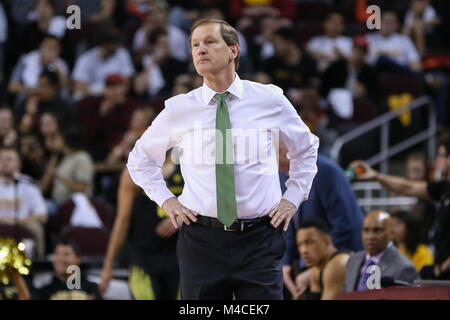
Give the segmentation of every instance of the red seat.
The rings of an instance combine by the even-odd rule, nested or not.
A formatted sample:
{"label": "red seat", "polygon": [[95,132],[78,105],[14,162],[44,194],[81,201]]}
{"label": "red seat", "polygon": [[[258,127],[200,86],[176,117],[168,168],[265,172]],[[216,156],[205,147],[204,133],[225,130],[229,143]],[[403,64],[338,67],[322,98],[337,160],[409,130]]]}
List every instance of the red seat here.
{"label": "red seat", "polygon": [[76,227],[72,226],[67,226],[60,232],[60,239],[72,241],[78,244],[82,256],[89,257],[103,257],[106,253],[107,248],[109,240],[109,233],[105,230],[101,228]]}
{"label": "red seat", "polygon": [[[114,215],[112,209],[109,205],[102,200],[98,199],[99,198],[90,199],[92,204],[95,208],[105,228],[111,230],[114,220]],[[75,206],[74,202],[70,199],[65,202],[59,207],[57,215],[58,219],[59,225],[62,228],[66,226],[70,225],[71,216]]]}
{"label": "red seat", "polygon": [[322,21],[304,21],[306,22],[301,22],[297,23],[295,28],[296,30],[297,38],[298,42],[302,47],[305,46],[310,39],[316,36],[321,35],[324,33],[322,23]]}
{"label": "red seat", "polygon": [[393,94],[409,93],[414,97],[418,97],[422,95],[424,91],[423,85],[413,76],[408,75],[386,74],[382,74],[379,78],[379,82],[381,86],[381,92],[384,98],[386,98]]}
{"label": "red seat", "polygon": [[10,237],[15,239],[19,241],[23,239],[27,239],[29,238],[34,239],[34,237],[30,231],[24,227],[19,225],[16,226],[0,224],[0,238],[8,238]]}
{"label": "red seat", "polygon": [[297,20],[323,20],[326,16],[332,9],[328,3],[323,1],[316,0],[314,1],[301,1],[296,4],[297,14]]}

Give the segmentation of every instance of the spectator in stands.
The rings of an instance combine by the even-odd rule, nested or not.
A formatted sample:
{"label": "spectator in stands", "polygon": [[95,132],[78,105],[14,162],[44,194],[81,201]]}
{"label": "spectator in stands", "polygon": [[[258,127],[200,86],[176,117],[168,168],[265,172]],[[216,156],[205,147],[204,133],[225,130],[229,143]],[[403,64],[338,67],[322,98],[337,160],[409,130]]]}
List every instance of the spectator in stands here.
{"label": "spectator in stands", "polygon": [[36,130],[39,125],[39,120],[41,115],[46,112],[51,112],[58,116],[59,119],[64,122],[76,122],[78,119],[72,103],[67,99],[63,97],[58,78],[58,74],[45,68],[41,74],[40,73],[38,84],[34,92],[27,97],[26,101],[16,108],[16,117],[21,121],[20,129],[22,133],[28,133],[34,130]]}
{"label": "spectator in stands", "polygon": [[55,137],[52,141],[48,141],[47,145],[51,152],[55,153],[59,156],[59,160],[55,163],[49,163],[47,170],[41,181],[41,190],[44,192],[51,189],[51,195],[52,205],[47,207],[52,211],[51,214],[55,214],[59,205],[70,199],[73,194],[79,192],[91,196],[93,191],[94,165],[92,158],[87,152],[82,150],[82,143],[81,135],[78,128],[72,127],[67,127],[62,130],[61,134]]}
{"label": "spectator in stands", "polygon": [[382,12],[381,19],[381,28],[379,32],[366,34],[366,36],[369,43],[368,58],[370,64],[376,65],[379,70],[383,71],[408,73],[422,71],[422,65],[420,61],[420,56],[416,48],[410,38],[397,32],[399,25],[397,16],[395,12],[386,10]]}
{"label": "spectator in stands", "polygon": [[17,132],[14,126],[14,117],[12,112],[9,107],[4,106],[0,108],[0,147],[9,147],[16,146],[18,142],[18,137]]}
{"label": "spectator in stands", "polygon": [[307,50],[315,59],[318,63],[318,68],[320,72],[324,71],[331,63],[341,59],[350,60],[352,53],[352,41],[349,37],[342,35],[345,29],[345,22],[342,13],[335,11],[329,13],[323,23],[324,35],[317,36],[310,39],[307,45]]}
{"label": "spectator in stands", "polygon": [[53,253],[52,260],[53,268],[55,273],[50,283],[43,286],[39,291],[41,300],[102,300],[102,296],[99,292],[97,284],[87,280],[85,272],[79,272],[80,281],[79,283],[80,287],[70,288],[67,283],[76,284],[75,281],[70,281],[69,277],[74,273],[73,269],[69,269],[69,267],[77,266],[79,267],[82,261],[80,250],[77,244],[69,241],[59,241],[55,246]]}
{"label": "spectator in stands", "polygon": [[414,218],[410,212],[404,211],[397,211],[392,215],[393,227],[393,240],[399,251],[407,257],[414,265],[419,273],[424,266],[430,266],[434,264],[434,256],[430,249],[422,241],[418,223]]}
{"label": "spectator in stands", "polygon": [[[340,250],[357,251],[362,248],[361,236],[360,232],[364,215],[357,202],[356,196],[351,186],[342,169],[336,164],[327,158],[319,155],[317,160],[318,172],[313,182],[308,200],[302,204],[293,219],[294,223],[290,225],[288,230],[283,234],[286,242],[286,250],[283,257],[283,273],[286,286],[294,297],[298,297],[298,292],[302,290],[299,286],[299,281],[295,290],[290,276],[301,279],[305,277],[300,272],[305,266],[303,260],[295,260],[299,258],[295,243],[295,232],[300,224],[305,220],[316,218],[324,220],[329,227],[331,236],[334,246]],[[284,144],[280,144],[280,180],[283,193],[285,189],[284,184],[288,177],[289,161],[287,158],[287,150]],[[341,186],[338,188],[334,187],[337,185]]]}
{"label": "spectator in stands", "polygon": [[291,88],[299,88],[317,85],[318,82],[316,64],[315,60],[305,51],[299,48],[296,42],[294,30],[286,27],[283,27],[274,32],[274,41],[275,55],[264,62],[262,70],[270,76],[273,83],[280,87],[285,91],[289,90]]}
{"label": "spectator in stands", "polygon": [[428,168],[426,156],[424,153],[413,153],[407,157],[405,168],[405,178],[411,180],[418,181],[422,181],[427,180],[427,174]]}
{"label": "spectator in stands", "polygon": [[[126,167],[121,175],[118,193],[118,210],[110,240],[101,275],[100,291],[105,292],[112,277],[114,262],[126,239],[129,238],[130,257],[131,261],[129,271],[129,286],[135,300],[143,300],[176,299],[178,293],[179,281],[178,261],[176,254],[176,247],[177,231],[164,211],[147,198],[133,182]],[[183,182],[180,172],[180,168],[171,161],[170,151],[163,166],[163,175],[168,184],[169,189],[176,195],[182,194]]]}
{"label": "spectator in stands", "polygon": [[9,93],[14,94],[19,94],[25,96],[35,93],[39,83],[39,77],[44,69],[48,69],[57,73],[60,87],[66,87],[68,83],[68,74],[69,72],[67,64],[59,57],[61,52],[60,41],[55,37],[51,35],[46,35],[41,42],[39,49],[31,52],[23,56],[16,65],[10,79],[8,86]]}
{"label": "spectator in stands", "polygon": [[232,0],[229,4],[231,19],[239,19],[237,26],[238,29],[244,29],[262,17],[268,15],[274,16],[280,19],[285,18],[294,19],[296,15],[296,7],[293,0],[272,0],[260,1],[236,0]]}
{"label": "spectator in stands", "polygon": [[124,165],[129,153],[133,148],[135,143],[149,126],[155,114],[154,113],[153,109],[147,108],[139,108],[134,111],[131,117],[130,123],[129,127],[127,131],[124,135],[122,140],[117,144],[114,147],[108,155],[105,161],[109,164],[120,164]]}
{"label": "spectator in stands", "polygon": [[133,42],[133,49],[136,53],[137,61],[140,61],[142,57],[151,52],[151,44],[148,43],[148,34],[157,29],[164,29],[167,33],[172,57],[181,61],[189,61],[191,57],[190,49],[186,33],[176,26],[169,24],[167,19],[169,6],[165,0],[158,0],[151,2],[145,22],[141,28],[139,28],[135,34]]}
{"label": "spectator in stands", "polygon": [[121,46],[120,42],[120,37],[117,31],[111,30],[99,32],[98,45],[78,57],[73,70],[72,77],[75,82],[74,95],[74,99],[78,100],[87,95],[102,95],[105,87],[105,81],[108,75],[114,73],[120,74],[125,80],[127,87],[131,78],[135,72],[131,58],[126,48]]}
{"label": "spectator in stands", "polygon": [[84,126],[84,136],[87,142],[88,149],[95,161],[104,161],[108,154],[122,139],[129,126],[131,115],[137,106],[137,102],[132,98],[128,96],[128,83],[126,78],[119,74],[109,74],[106,79],[106,84],[103,95],[99,97],[88,97],[78,103],[78,110]]}
{"label": "spectator in stands", "polygon": [[366,162],[359,160],[355,161],[350,164],[350,168],[355,168],[362,166],[365,172],[357,178],[361,179],[376,180],[389,190],[399,194],[414,197],[425,200],[432,200],[440,202],[440,206],[436,215],[433,242],[435,249],[435,265],[431,268],[423,268],[421,274],[423,278],[450,279],[450,234],[448,231],[450,228],[450,164],[450,142],[445,142],[446,155],[445,159],[446,167],[446,174],[444,179],[436,182],[418,181],[414,181],[398,177],[380,173],[370,167]]}
{"label": "spectator in stands", "polygon": [[326,97],[333,88],[344,88],[349,90],[352,94],[353,98],[367,98],[374,102],[379,103],[379,85],[376,72],[371,65],[366,64],[366,59],[368,47],[368,43],[365,37],[361,36],[356,36],[353,40],[353,45],[350,57],[342,57],[336,61],[331,63],[324,71],[321,77],[321,96]]}
{"label": "spectator in stands", "polygon": [[343,292],[362,291],[367,290],[367,281],[372,273],[367,269],[371,266],[375,265],[379,267],[381,277],[390,277],[395,280],[399,280],[411,283],[415,280],[420,278],[413,264],[403,255],[398,250],[393,243],[392,219],[387,212],[375,210],[367,214],[363,222],[362,235],[364,250],[358,252],[351,256],[348,261]]}
{"label": "spectator in stands", "polygon": [[148,41],[151,46],[151,54],[144,56],[141,63],[143,67],[142,72],[137,75],[134,81],[134,89],[137,94],[145,94],[149,97],[152,98],[160,94],[169,94],[170,90],[173,86],[175,77],[187,71],[187,63],[176,59],[171,56],[171,52],[169,40],[167,32],[163,29],[156,29],[149,33]]}
{"label": "spectator in stands", "polygon": [[310,271],[310,281],[309,290],[306,294],[306,299],[313,300],[321,299],[322,300],[335,300],[341,293],[345,278],[347,262],[350,256],[347,252],[338,250],[333,244],[327,224],[323,219],[307,219],[300,223],[297,231],[296,238],[298,250],[306,266]]}
{"label": "spectator in stands", "polygon": [[47,34],[52,35],[62,41],[66,31],[66,18],[57,14],[56,2],[53,0],[36,0],[34,11],[29,14],[30,19],[32,22],[25,27],[23,31],[22,48],[22,52],[29,52],[38,48],[40,43]]}
{"label": "spectator in stands", "polygon": [[441,23],[440,19],[436,11],[431,5],[429,0],[412,0],[410,3],[410,7],[406,13],[402,33],[412,38],[416,47],[421,55],[425,54],[427,47],[427,38],[433,34],[435,30],[435,27]]}
{"label": "spectator in stands", "polygon": [[21,162],[19,154],[16,149],[3,147],[0,151],[0,223],[13,225],[16,223],[23,226],[32,233],[36,241],[37,254],[39,258],[43,258],[45,251],[45,238],[43,225],[47,222],[47,211],[43,197],[38,187],[34,185],[31,179],[21,174]]}
{"label": "spectator in stands", "polygon": [[[55,154],[51,154],[47,146],[59,136],[60,132],[60,120],[57,119],[56,115],[50,112],[44,112],[41,116],[38,125],[40,130],[34,130],[26,133],[22,132],[19,139],[20,151],[23,162],[22,171],[40,182],[50,162],[56,163],[58,156]],[[49,196],[45,191],[44,193],[45,198]]]}

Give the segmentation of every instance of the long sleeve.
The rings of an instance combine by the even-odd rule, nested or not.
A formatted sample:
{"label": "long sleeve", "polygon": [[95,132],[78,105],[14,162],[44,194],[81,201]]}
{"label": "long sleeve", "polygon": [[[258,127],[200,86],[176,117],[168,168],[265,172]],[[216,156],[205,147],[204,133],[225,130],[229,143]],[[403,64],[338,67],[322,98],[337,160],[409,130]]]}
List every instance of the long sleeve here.
{"label": "long sleeve", "polygon": [[317,166],[316,164],[319,144],[319,140],[315,135],[311,133],[309,129],[301,119],[292,105],[283,94],[281,99],[280,124],[280,138],[285,144],[288,150],[287,156],[290,161],[289,178],[286,182],[287,189],[282,198],[288,200],[298,208],[303,201],[307,200],[312,184],[314,177],[317,172]]}
{"label": "long sleeve", "polygon": [[140,139],[136,142],[135,146],[129,155],[127,166],[131,177],[135,184],[141,187],[150,199],[154,201],[160,206],[168,199],[175,196],[168,188],[162,174],[162,169],[166,156],[166,152],[174,146],[171,136],[169,114],[166,107],[154,120],[151,125],[144,133]]}

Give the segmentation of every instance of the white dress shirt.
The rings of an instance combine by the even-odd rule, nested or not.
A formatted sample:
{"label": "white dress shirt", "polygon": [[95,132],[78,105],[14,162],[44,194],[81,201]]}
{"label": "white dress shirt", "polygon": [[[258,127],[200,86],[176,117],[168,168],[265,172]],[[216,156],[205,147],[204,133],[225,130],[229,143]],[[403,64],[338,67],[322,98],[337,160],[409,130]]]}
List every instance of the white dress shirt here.
{"label": "white dress shirt", "polygon": [[[234,166],[238,219],[250,219],[266,215],[277,206],[281,198],[287,199],[298,207],[300,203],[308,198],[313,179],[317,171],[316,161],[319,142],[318,138],[310,132],[280,88],[274,85],[266,85],[240,79],[237,73],[234,81],[226,91],[230,93],[226,99],[230,116],[231,128],[234,144]],[[195,89],[188,93],[175,96],[165,101],[165,107],[138,141],[129,156],[127,166],[133,181],[142,188],[151,199],[161,206],[168,199],[174,196],[167,187],[162,175],[161,168],[165,160],[166,151],[173,147],[178,147],[181,170],[185,183],[182,194],[178,198],[182,205],[204,216],[217,217],[215,167],[215,130],[216,110],[218,102],[214,97],[216,93],[204,83],[202,87]],[[289,178],[286,182],[287,190],[282,198],[278,171],[277,154],[277,137],[286,144],[290,161]]]}

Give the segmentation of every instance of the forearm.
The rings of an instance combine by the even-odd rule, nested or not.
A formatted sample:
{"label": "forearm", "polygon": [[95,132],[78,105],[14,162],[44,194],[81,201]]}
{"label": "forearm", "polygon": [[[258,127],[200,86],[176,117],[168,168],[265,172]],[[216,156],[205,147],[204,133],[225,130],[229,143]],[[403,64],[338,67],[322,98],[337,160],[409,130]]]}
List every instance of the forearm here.
{"label": "forearm", "polygon": [[83,192],[83,193],[87,191],[88,186],[86,183],[78,182],[73,181],[64,176],[57,174],[57,178],[65,184],[68,189],[72,192]]}
{"label": "forearm", "polygon": [[128,232],[130,224],[129,219],[119,216],[118,216],[115,221],[111,235],[107,250],[106,256],[104,262],[108,267],[112,267],[116,258],[126,239]]}
{"label": "forearm", "polygon": [[38,223],[42,224],[46,223],[48,218],[47,214],[40,214],[38,215],[31,215],[23,219],[20,219],[19,222],[21,224]]}
{"label": "forearm", "polygon": [[384,174],[378,173],[376,175],[376,180],[384,187],[390,191],[407,196],[418,197],[425,200],[429,199],[425,181],[413,181],[403,178]]}

